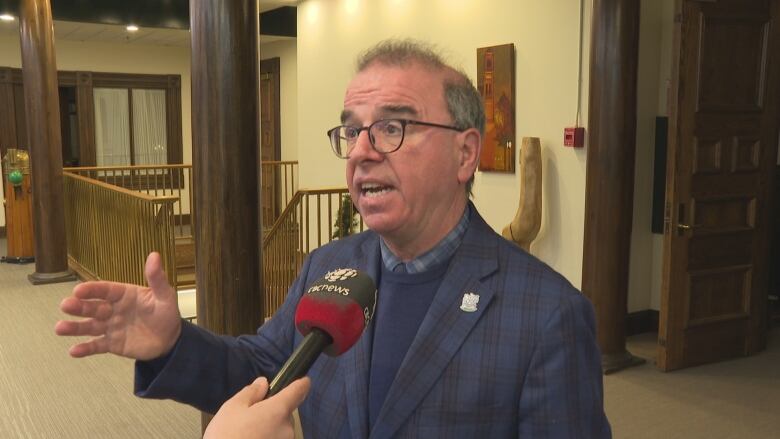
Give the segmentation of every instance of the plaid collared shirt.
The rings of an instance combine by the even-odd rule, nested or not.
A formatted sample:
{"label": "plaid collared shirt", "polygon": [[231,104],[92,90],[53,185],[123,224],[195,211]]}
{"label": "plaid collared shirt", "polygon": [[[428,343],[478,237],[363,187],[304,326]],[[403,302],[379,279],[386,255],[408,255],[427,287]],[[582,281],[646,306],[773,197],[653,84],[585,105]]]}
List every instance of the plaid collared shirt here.
{"label": "plaid collared shirt", "polygon": [[410,261],[405,263],[395,256],[386,244],[383,239],[380,239],[380,246],[382,259],[385,266],[388,270],[394,272],[403,271],[404,267],[406,272],[411,274],[423,272],[449,259],[454,253],[461,243],[469,224],[470,210],[470,205],[467,205],[460,220],[454,228],[436,245],[430,250],[416,258]]}

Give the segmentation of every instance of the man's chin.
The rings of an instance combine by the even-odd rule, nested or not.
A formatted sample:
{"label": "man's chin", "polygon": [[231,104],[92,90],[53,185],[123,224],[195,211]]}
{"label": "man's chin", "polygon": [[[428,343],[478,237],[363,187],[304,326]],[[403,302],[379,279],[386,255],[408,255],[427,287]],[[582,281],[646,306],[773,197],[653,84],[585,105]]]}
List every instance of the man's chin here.
{"label": "man's chin", "polygon": [[392,221],[383,214],[369,214],[363,216],[363,221],[366,227],[381,235],[392,233],[392,231],[396,229],[397,225],[395,221]]}

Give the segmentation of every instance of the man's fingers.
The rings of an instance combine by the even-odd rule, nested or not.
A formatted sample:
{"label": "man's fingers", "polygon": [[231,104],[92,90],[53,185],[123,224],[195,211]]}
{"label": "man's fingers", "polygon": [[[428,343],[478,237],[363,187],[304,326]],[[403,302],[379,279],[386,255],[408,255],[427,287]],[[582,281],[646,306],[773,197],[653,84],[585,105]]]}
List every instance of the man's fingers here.
{"label": "man's fingers", "polygon": [[268,390],[268,380],[264,377],[260,377],[240,391],[233,399],[241,402],[242,406],[247,407],[263,400]]}
{"label": "man's fingers", "polygon": [[55,326],[55,332],[57,335],[74,336],[97,336],[104,335],[107,327],[107,322],[93,319],[88,319],[81,321],[59,321]]}
{"label": "man's fingers", "polygon": [[162,266],[162,260],[160,254],[156,252],[153,252],[148,255],[146,262],[144,272],[148,285],[159,298],[160,293],[167,293],[172,290]]}
{"label": "man's fingers", "polygon": [[111,304],[103,300],[81,300],[71,296],[64,299],[63,300],[60,305],[60,309],[67,314],[80,317],[90,317],[100,320],[104,320],[110,317],[113,312],[113,308]]}
{"label": "man's fingers", "polygon": [[272,397],[276,402],[278,404],[284,407],[287,413],[292,413],[304,400],[311,386],[311,380],[307,377],[303,377],[290,384],[279,392],[279,393]]}
{"label": "man's fingers", "polygon": [[69,353],[72,357],[77,358],[86,357],[86,356],[108,352],[108,340],[104,337],[99,337],[92,340],[74,345],[69,349]]}
{"label": "man's fingers", "polygon": [[106,281],[91,281],[77,284],[73,290],[73,296],[79,299],[99,299],[114,302],[121,299],[125,291],[125,284]]}

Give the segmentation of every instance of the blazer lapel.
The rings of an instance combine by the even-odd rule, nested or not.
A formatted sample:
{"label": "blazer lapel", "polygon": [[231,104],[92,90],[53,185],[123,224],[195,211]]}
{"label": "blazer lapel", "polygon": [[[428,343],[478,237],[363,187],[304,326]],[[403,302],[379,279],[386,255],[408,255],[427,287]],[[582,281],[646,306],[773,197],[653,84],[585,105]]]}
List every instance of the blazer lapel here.
{"label": "blazer lapel", "polygon": [[[345,392],[346,397],[344,402],[347,407],[350,431],[353,438],[363,438],[368,437],[368,383],[372,344],[371,328],[369,326],[364,332],[354,347],[343,354],[342,364],[344,368]],[[377,234],[365,240],[355,253],[354,257],[344,266],[358,269],[365,272],[376,282],[379,278],[378,274],[380,259],[379,243]]]}
{"label": "blazer lapel", "polygon": [[[482,279],[497,270],[497,246],[496,239],[500,239],[487,225],[473,207],[471,223],[462,243],[455,255],[427,313],[400,367],[371,433],[371,438],[392,438],[398,430],[417,407],[430,390],[467,337],[471,330],[491,303],[494,292]],[[476,311],[468,312],[460,309],[465,293],[476,293],[479,297]]]}

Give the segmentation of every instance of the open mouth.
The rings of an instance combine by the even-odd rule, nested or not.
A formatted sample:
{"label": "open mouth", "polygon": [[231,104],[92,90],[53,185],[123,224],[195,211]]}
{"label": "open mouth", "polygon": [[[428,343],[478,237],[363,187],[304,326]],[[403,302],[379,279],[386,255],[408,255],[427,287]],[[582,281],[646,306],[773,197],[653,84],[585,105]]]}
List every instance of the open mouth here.
{"label": "open mouth", "polygon": [[370,198],[379,196],[389,192],[394,189],[392,187],[374,183],[365,183],[361,185],[361,195]]}

